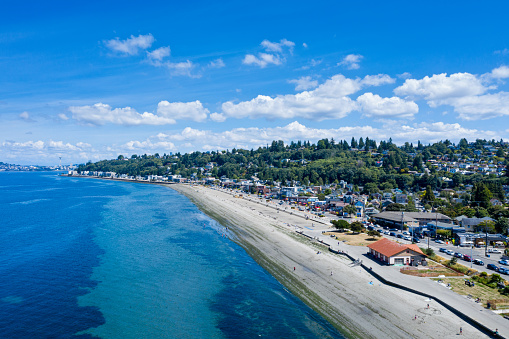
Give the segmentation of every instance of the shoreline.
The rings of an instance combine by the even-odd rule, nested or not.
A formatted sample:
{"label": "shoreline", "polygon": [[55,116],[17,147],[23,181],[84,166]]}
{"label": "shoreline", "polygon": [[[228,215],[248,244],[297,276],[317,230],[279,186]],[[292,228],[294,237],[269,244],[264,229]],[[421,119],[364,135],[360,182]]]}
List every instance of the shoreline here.
{"label": "shoreline", "polygon": [[[409,337],[452,337],[457,335],[461,326],[466,337],[486,337],[484,334],[462,320],[440,305],[433,303],[433,314],[428,314],[425,298],[393,287],[383,285],[362,268],[350,266],[351,259],[329,253],[328,247],[297,233],[294,225],[311,229],[313,220],[306,220],[299,216],[280,213],[273,209],[242,198],[236,198],[225,192],[204,187],[176,184],[169,187],[189,198],[200,210],[231,230],[235,236],[234,240],[262,267],[267,271],[292,293],[323,317],[343,335],[350,338],[374,338],[379,337],[378,333],[384,333],[384,337],[392,338]],[[317,256],[318,251],[325,251]]]}

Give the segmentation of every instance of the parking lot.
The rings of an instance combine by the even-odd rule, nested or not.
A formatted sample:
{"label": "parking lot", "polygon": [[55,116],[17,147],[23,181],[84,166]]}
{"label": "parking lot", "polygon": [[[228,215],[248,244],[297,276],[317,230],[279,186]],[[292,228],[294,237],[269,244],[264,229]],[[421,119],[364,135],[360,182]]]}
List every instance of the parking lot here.
{"label": "parking lot", "polygon": [[[490,264],[507,269],[509,270],[509,266],[499,263],[503,253],[488,253],[489,257],[485,256],[485,248],[465,247],[455,246],[451,244],[437,242],[434,238],[424,237],[423,239],[419,239],[420,242],[416,244],[422,248],[427,248],[428,246],[433,249],[436,254],[450,260],[454,255],[454,253],[458,253],[461,255],[457,255],[458,263],[468,267],[471,267],[479,271],[484,271],[489,274],[498,273],[502,276],[507,279],[508,273],[501,270],[501,272],[495,271],[486,267]],[[408,232],[383,229],[380,227],[375,227],[375,229],[381,232],[383,236],[391,240],[409,244],[412,243],[412,236]],[[476,259],[482,261],[485,265],[479,265],[474,262]],[[472,258],[472,261],[466,261],[464,258],[465,255]],[[441,248],[449,251],[449,253],[440,251]],[[503,249],[494,249],[502,252],[503,252]],[[488,250],[492,250],[492,247],[488,247]],[[405,236],[408,237],[405,241]],[[396,235],[391,235],[392,233]]]}

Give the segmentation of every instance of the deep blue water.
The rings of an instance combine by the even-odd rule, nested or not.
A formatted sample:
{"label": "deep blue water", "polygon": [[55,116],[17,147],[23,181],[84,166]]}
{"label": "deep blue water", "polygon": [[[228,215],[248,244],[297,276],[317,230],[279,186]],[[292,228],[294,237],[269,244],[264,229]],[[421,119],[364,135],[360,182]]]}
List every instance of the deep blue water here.
{"label": "deep blue water", "polygon": [[129,338],[243,338],[265,337],[341,338],[340,334],[322,318],[290,293],[246,254],[244,250],[229,239],[224,228],[202,213],[185,197],[166,187],[89,179],[59,177],[54,173],[32,173],[0,172],[0,338],[59,338],[78,337]]}

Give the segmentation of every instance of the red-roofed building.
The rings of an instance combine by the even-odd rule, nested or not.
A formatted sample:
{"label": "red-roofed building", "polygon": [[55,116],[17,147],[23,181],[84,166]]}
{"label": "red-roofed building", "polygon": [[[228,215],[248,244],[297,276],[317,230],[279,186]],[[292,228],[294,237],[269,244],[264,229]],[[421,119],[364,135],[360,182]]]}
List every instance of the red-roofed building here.
{"label": "red-roofed building", "polygon": [[369,245],[368,246],[370,254],[379,260],[391,265],[401,265],[419,263],[426,257],[417,245],[413,244],[401,244],[390,240],[386,238],[383,238]]}

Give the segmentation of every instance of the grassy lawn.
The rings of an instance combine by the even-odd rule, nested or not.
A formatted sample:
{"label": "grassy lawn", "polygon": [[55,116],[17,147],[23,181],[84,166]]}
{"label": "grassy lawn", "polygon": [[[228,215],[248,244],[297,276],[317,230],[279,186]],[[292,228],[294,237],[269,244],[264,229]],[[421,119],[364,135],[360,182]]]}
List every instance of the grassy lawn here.
{"label": "grassy lawn", "polygon": [[502,299],[505,297],[499,293],[497,289],[491,288],[480,283],[476,283],[473,287],[465,285],[465,279],[459,278],[445,278],[437,279],[435,278],[431,280],[437,281],[441,279],[444,284],[450,284],[453,291],[461,295],[470,295],[473,300],[480,298],[484,306],[486,306],[486,301],[492,299]]}
{"label": "grassy lawn", "polygon": [[341,232],[343,233],[337,232],[327,232],[323,235],[334,235],[337,241],[344,241],[346,244],[354,246],[366,246],[382,238],[374,238],[364,233],[353,233]]}
{"label": "grassy lawn", "polygon": [[408,269],[402,268],[400,271],[401,273],[414,276],[425,277],[437,277],[441,275],[448,276],[463,276],[463,274],[458,273],[446,267],[438,265],[440,266],[432,266],[428,268],[424,267],[420,267],[419,269]]}

